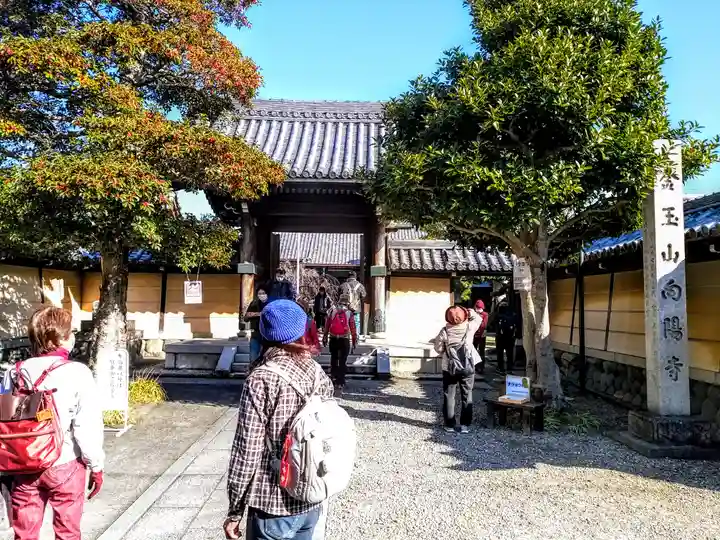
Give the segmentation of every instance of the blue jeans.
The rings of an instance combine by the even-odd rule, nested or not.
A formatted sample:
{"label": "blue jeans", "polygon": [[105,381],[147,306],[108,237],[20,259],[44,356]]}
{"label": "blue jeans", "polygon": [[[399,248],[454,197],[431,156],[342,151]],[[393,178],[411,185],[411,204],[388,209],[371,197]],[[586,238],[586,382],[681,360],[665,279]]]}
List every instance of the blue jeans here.
{"label": "blue jeans", "polygon": [[312,540],[314,530],[320,516],[321,507],[319,506],[308,512],[289,516],[273,516],[252,508],[249,509],[245,540]]}
{"label": "blue jeans", "polygon": [[250,341],[250,347],[249,358],[250,362],[255,361],[260,355],[262,351],[262,344],[261,339],[258,335],[257,337],[253,336]]}
{"label": "blue jeans", "polygon": [[361,335],[361,328],[360,324],[361,320],[361,316],[359,312],[355,312],[354,315],[356,330],[358,335]]}

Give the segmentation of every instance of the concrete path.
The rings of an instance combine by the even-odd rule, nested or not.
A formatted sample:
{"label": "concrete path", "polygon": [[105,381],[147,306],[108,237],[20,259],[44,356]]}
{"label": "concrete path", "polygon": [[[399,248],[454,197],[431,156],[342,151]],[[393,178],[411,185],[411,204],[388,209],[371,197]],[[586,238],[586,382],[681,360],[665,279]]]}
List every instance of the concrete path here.
{"label": "concrete path", "polygon": [[225,476],[237,419],[236,410],[230,409],[218,421],[159,478],[97,540],[196,540],[221,538],[221,528],[228,506],[225,491],[226,480]]}

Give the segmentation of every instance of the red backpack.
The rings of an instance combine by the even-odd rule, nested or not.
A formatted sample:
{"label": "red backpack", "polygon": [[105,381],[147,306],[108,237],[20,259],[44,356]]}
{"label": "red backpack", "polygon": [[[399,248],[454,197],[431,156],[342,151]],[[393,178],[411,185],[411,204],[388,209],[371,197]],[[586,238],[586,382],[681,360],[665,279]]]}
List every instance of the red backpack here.
{"label": "red backpack", "polygon": [[0,395],[0,471],[9,474],[32,474],[41,472],[51,467],[59,458],[62,450],[64,434],[57,411],[53,395],[56,389],[46,390],[38,389],[52,371],[71,362],[61,360],[54,363],[43,372],[34,383],[29,383],[29,376],[22,370],[22,362],[16,363],[13,384],[13,391]]}
{"label": "red backpack", "polygon": [[340,310],[337,310],[333,316],[330,323],[329,330],[330,334],[334,336],[343,337],[348,335],[350,329],[349,324],[349,320],[348,311],[344,309]]}

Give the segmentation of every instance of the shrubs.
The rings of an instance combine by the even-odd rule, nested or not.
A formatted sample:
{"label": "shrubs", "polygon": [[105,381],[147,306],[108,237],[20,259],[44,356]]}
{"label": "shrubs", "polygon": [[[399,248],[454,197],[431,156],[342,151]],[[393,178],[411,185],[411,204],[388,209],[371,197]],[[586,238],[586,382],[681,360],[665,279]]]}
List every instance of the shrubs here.
{"label": "shrubs", "polygon": [[[129,402],[128,423],[134,422],[136,407],[142,405],[161,403],[167,399],[166,392],[156,377],[147,372],[141,372],[139,375],[133,378],[129,385]],[[103,414],[104,425],[108,427],[122,427],[124,422],[123,411],[105,411]]]}

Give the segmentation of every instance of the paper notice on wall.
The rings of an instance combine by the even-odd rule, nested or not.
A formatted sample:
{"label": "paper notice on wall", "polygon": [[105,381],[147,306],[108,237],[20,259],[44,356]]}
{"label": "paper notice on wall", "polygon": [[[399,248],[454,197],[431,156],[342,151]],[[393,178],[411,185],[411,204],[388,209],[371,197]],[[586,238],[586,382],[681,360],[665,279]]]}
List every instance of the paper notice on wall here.
{"label": "paper notice on wall", "polygon": [[531,289],[531,271],[529,266],[524,258],[518,258],[514,261],[513,268],[513,284],[515,290],[530,291]]}
{"label": "paper notice on wall", "polygon": [[186,281],[184,284],[184,304],[202,304],[203,293],[202,292],[202,281]]}

